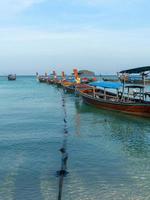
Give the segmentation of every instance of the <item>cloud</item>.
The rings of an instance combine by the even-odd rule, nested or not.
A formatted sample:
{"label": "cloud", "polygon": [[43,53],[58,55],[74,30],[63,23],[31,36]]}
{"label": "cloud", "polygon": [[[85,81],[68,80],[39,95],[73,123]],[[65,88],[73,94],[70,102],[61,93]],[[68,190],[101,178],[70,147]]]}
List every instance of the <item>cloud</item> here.
{"label": "cloud", "polygon": [[[89,3],[92,4],[103,4],[114,3],[118,3],[121,1],[119,0],[73,0],[71,1],[78,2],[89,4]],[[142,0],[126,0],[126,4],[128,2],[137,2]]]}
{"label": "cloud", "polygon": [[0,49],[1,71],[6,71],[5,66],[8,70],[8,74],[12,69],[18,73],[26,73],[38,71],[37,66],[38,66],[44,71],[46,66],[52,66],[51,70],[56,66],[58,71],[61,65],[67,72],[75,66],[95,66],[94,71],[102,72],[108,71],[108,72],[112,71],[116,72],[122,66],[134,66],[147,65],[149,61],[149,52],[150,40],[149,42],[150,29],[123,30],[121,31],[113,30],[91,29],[71,31],[47,31],[29,28],[27,27],[23,28],[14,28],[0,29]]}
{"label": "cloud", "polygon": [[[118,0],[72,0],[71,2],[79,4],[95,5],[98,5],[109,4],[121,2]],[[126,1],[127,2],[129,0]],[[133,0],[130,0],[131,1]]]}
{"label": "cloud", "polygon": [[141,29],[121,31],[109,30],[92,29],[80,30],[72,32],[68,31],[44,31],[33,29],[27,28],[21,29],[20,28],[0,29],[0,41],[1,45],[0,50],[1,54],[6,54],[7,56],[8,51],[12,50],[11,55],[15,51],[20,53],[19,47],[22,46],[21,52],[29,52],[29,50],[32,55],[34,52],[41,51],[55,53],[55,54],[59,53],[67,55],[72,51],[74,56],[79,53],[83,52],[87,50],[91,54],[99,55],[101,54],[107,56],[109,53],[118,56],[121,54],[127,55],[131,55],[138,51],[142,54],[147,51],[148,52],[148,48],[150,44],[149,39],[150,29]]}
{"label": "cloud", "polygon": [[80,2],[84,1],[82,2],[89,4],[94,4],[92,5],[97,4],[104,4],[105,2],[105,4],[109,3],[113,3],[117,1],[118,0],[83,0]]}
{"label": "cloud", "polygon": [[73,40],[75,39],[79,41],[79,42],[91,40],[91,41],[96,40],[105,44],[105,48],[109,43],[114,44],[112,45],[118,44],[119,49],[120,47],[119,45],[121,41],[123,43],[122,44],[126,45],[126,43],[130,44],[130,42],[136,42],[138,45],[138,42],[147,42],[148,44],[149,33],[150,35],[150,30],[149,28],[141,29],[117,30],[105,29],[96,28],[98,29],[93,29],[89,27],[74,31],[47,30],[43,30],[26,27],[23,28],[0,28],[0,42],[6,44],[4,43],[17,42],[26,42],[37,41],[58,40]]}
{"label": "cloud", "polygon": [[29,8],[35,4],[38,4],[44,2],[44,0],[7,0],[3,1],[0,1],[0,17],[10,17],[14,15],[16,15],[25,10]]}
{"label": "cloud", "polygon": [[[70,0],[69,3],[72,3],[78,5],[96,6],[116,6],[120,5],[118,6],[131,5],[136,5],[137,3],[141,3],[144,1],[140,0],[128,0],[124,1],[116,0]],[[57,0],[60,2],[66,2],[64,3],[68,4],[68,0]]]}

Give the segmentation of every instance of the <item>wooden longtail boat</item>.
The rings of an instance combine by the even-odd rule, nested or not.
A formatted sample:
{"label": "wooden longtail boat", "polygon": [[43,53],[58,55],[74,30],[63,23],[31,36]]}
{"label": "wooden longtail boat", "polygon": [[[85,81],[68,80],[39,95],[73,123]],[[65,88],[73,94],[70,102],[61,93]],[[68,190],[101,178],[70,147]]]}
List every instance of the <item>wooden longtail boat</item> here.
{"label": "wooden longtail boat", "polygon": [[62,83],[61,84],[64,90],[65,91],[70,93],[74,93],[75,91],[75,84],[74,79],[72,80],[66,80],[62,81]]}
{"label": "wooden longtail boat", "polygon": [[79,72],[77,71],[73,73],[75,74],[76,72],[76,76],[80,77],[80,83],[82,83],[86,84],[92,82],[97,81],[97,79],[94,72],[87,70],[79,70]]}
{"label": "wooden longtail boat", "polygon": [[42,76],[42,75],[38,77],[38,81],[41,83],[47,83],[48,79],[48,77],[44,76]]}
{"label": "wooden longtail boat", "polygon": [[66,79],[62,81],[62,85],[64,90],[69,93],[76,93],[74,94],[78,95],[78,89],[82,90],[84,88],[89,88],[89,86],[87,84],[83,83],[81,83],[81,80],[78,74],[78,70],[76,69],[72,70],[74,71],[74,76],[73,78],[68,80]]}
{"label": "wooden longtail boat", "polygon": [[79,83],[80,83],[80,78],[79,78],[77,69],[75,69],[73,70],[74,74],[74,75],[75,76],[70,79],[66,79],[62,81],[62,84],[64,91],[70,93],[74,93],[75,91],[75,85]]}
{"label": "wooden longtail boat", "polygon": [[150,82],[150,77],[148,75],[150,72],[150,66],[143,66],[145,67],[131,68],[133,69],[123,70],[118,73],[119,78],[122,83],[125,82],[123,83],[139,84],[149,84]]}
{"label": "wooden longtail boat", "polygon": [[10,81],[16,80],[16,74],[9,74],[8,76],[8,80],[12,80]]}
{"label": "wooden longtail boat", "polygon": [[36,73],[36,77],[37,81],[39,81],[41,83],[47,83],[48,79],[48,76],[46,72],[45,75],[39,75],[37,71]]}
{"label": "wooden longtail boat", "polygon": [[53,78],[49,77],[48,76],[47,83],[50,84],[54,84],[54,82]]}
{"label": "wooden longtail boat", "polygon": [[53,71],[53,72],[48,78],[47,83],[50,84],[55,84],[55,85],[59,84],[60,81],[55,71]]}
{"label": "wooden longtail boat", "polygon": [[55,71],[53,71],[53,81],[55,85],[58,81],[58,77]]}
{"label": "wooden longtail boat", "polygon": [[63,87],[62,83],[63,85],[63,81],[64,83],[66,81],[66,77],[64,71],[62,71],[61,76],[60,78],[60,75],[58,79],[58,76],[56,80],[55,78],[55,85],[58,87]]}
{"label": "wooden longtail boat", "polygon": [[[84,102],[88,104],[92,105],[98,108],[108,109],[109,110],[113,110],[129,114],[137,115],[146,117],[150,117],[150,101],[146,101],[146,96],[150,95],[149,93],[144,93],[144,86],[136,86],[128,85],[124,87],[124,90],[127,89],[126,95],[124,91],[119,91],[119,88],[123,85],[119,83],[109,82],[95,82],[90,84],[93,87],[89,88],[91,89],[79,90],[79,92],[82,97]],[[116,93],[106,90],[106,88],[109,89],[116,89]],[[139,89],[139,92],[134,92],[134,88]],[[104,89],[99,89],[102,88]]]}

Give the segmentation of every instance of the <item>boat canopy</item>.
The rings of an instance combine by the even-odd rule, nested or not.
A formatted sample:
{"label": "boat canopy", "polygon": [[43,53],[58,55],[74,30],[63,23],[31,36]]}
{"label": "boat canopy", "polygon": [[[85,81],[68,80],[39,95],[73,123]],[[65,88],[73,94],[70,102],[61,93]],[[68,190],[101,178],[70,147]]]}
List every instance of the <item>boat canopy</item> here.
{"label": "boat canopy", "polygon": [[105,88],[118,89],[124,85],[121,83],[114,82],[110,82],[106,81],[108,82],[102,81],[96,81],[98,82],[93,82],[89,84],[90,86],[101,87]]}
{"label": "boat canopy", "polygon": [[75,78],[73,77],[69,78],[71,77],[68,77],[67,76],[66,81],[71,82],[75,82]]}
{"label": "boat canopy", "polygon": [[131,74],[135,73],[135,74],[137,73],[141,73],[146,71],[150,71],[150,66],[146,66],[142,67],[134,68],[130,69],[121,71],[118,73],[126,73]]}
{"label": "boat canopy", "polygon": [[143,89],[145,87],[142,85],[127,85],[124,87],[129,88],[136,88]]}

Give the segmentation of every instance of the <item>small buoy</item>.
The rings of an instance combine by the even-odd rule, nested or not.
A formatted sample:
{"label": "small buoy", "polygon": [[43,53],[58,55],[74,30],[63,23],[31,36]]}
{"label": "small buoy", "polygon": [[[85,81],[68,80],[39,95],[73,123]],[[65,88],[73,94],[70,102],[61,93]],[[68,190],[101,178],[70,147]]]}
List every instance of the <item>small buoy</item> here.
{"label": "small buoy", "polygon": [[66,134],[68,134],[68,131],[66,130],[63,132]]}
{"label": "small buoy", "polygon": [[60,148],[59,151],[61,151],[63,154],[65,152],[65,148]]}
{"label": "small buoy", "polygon": [[66,176],[69,172],[65,170],[58,170],[60,171],[56,171],[56,176]]}

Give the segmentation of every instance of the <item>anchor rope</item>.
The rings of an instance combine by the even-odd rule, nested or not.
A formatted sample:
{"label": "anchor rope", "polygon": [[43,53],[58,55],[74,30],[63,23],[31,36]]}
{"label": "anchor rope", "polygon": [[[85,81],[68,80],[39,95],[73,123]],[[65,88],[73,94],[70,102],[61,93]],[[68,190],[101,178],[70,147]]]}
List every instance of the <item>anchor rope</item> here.
{"label": "anchor rope", "polygon": [[59,187],[58,196],[58,200],[61,200],[62,198],[63,188],[64,178],[67,174],[68,173],[67,170],[67,158],[68,160],[67,146],[68,130],[67,122],[67,118],[66,103],[64,91],[61,92],[62,105],[64,116],[63,120],[64,122],[64,130],[63,137],[64,135],[62,146],[60,150],[61,154],[62,152],[61,164],[61,168],[59,172],[58,170],[59,180]]}

